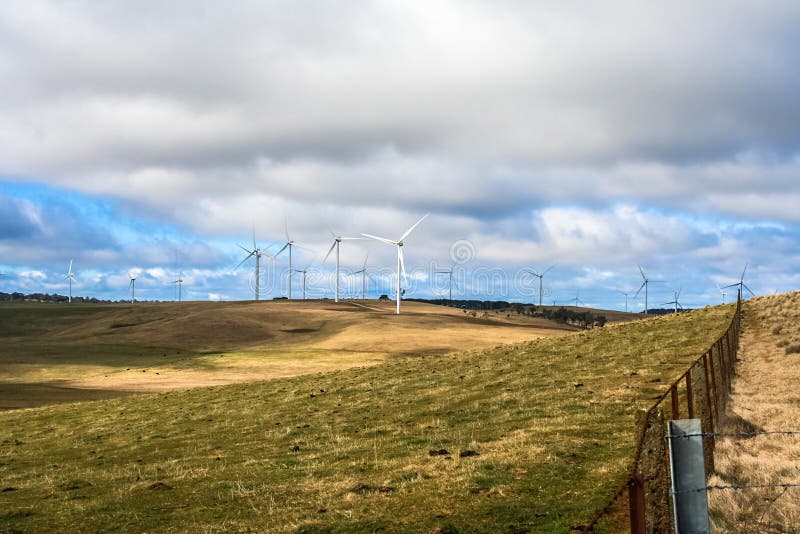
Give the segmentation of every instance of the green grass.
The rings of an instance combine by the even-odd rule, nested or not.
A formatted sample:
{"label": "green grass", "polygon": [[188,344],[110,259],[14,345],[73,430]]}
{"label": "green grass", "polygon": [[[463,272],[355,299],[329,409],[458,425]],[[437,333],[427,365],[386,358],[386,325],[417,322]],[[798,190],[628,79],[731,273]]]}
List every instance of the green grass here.
{"label": "green grass", "polygon": [[[264,382],[137,396],[0,413],[0,491],[0,528],[28,531],[210,531],[339,532],[427,532],[444,525],[457,532],[569,532],[570,526],[587,521],[623,481],[633,455],[635,411],[645,406],[726,328],[733,310],[726,306],[478,352],[396,359],[380,365]],[[463,451],[476,451],[478,456],[459,457]],[[449,454],[431,456],[429,451],[442,449]]]}

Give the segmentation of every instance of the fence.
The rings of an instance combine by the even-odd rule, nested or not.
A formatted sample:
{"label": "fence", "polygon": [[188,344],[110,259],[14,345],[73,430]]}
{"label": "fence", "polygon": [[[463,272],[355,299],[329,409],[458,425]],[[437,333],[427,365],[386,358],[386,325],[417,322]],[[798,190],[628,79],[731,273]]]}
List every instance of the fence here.
{"label": "fence", "polygon": [[[631,530],[632,534],[642,534],[650,532],[669,532],[673,530],[673,519],[670,489],[670,477],[667,444],[664,439],[665,419],[700,418],[704,429],[712,435],[720,425],[720,415],[726,408],[736,364],[739,342],[742,303],[740,294],[733,317],[727,329],[704,354],[695,360],[689,367],[653,404],[649,409],[640,411],[636,421],[637,430],[636,449],[633,464],[626,483],[620,487],[606,506],[587,524],[579,528],[584,531],[591,531],[602,518],[611,514],[618,502],[627,491],[628,496]],[[707,476],[714,471],[714,438],[704,439],[704,456]]]}

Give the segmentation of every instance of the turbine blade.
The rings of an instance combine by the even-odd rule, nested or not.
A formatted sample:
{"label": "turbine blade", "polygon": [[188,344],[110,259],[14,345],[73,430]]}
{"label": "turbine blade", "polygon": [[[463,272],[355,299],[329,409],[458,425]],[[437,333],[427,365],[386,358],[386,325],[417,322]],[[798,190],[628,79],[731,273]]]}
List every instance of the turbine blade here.
{"label": "turbine blade", "polygon": [[284,221],[284,225],[285,235],[287,243],[290,242],[291,242],[288,231],[288,217],[285,216]]}
{"label": "turbine blade", "polygon": [[406,272],[404,264],[404,257],[402,249],[403,248],[398,246],[398,255],[400,260],[400,264],[403,278],[407,286],[408,282]]}
{"label": "turbine blade", "polygon": [[285,249],[289,247],[289,242],[288,242],[273,256],[277,258]]}
{"label": "turbine blade", "polygon": [[253,246],[253,250],[256,250],[257,248],[255,236],[255,234],[254,225],[252,230]]}
{"label": "turbine blade", "polygon": [[362,233],[361,235],[368,238],[383,242],[384,243],[392,245],[397,245],[398,243],[394,241],[384,238],[377,236],[372,235],[370,234]]}
{"label": "turbine blade", "polygon": [[337,244],[337,242],[335,239],[332,245],[325,256],[322,263],[324,264],[330,255],[333,251]]}
{"label": "turbine blade", "polygon": [[250,250],[240,244],[236,243],[238,244],[236,245],[244,251],[248,253],[250,253],[254,251],[256,249]]}
{"label": "turbine blade", "polygon": [[343,241],[346,240],[364,240],[364,238],[362,237],[339,237],[338,239]]}
{"label": "turbine blade", "polygon": [[726,285],[728,286],[724,286],[720,289],[725,289],[733,287],[737,287],[741,284],[739,283],[734,283],[736,284]]}
{"label": "turbine blade", "polygon": [[256,254],[254,253],[256,252],[250,252],[240,263],[236,265],[237,266],[233,269],[234,271],[237,269],[243,264],[251,257]]}
{"label": "turbine blade", "polygon": [[73,261],[71,258],[68,271],[68,274],[72,275],[72,269]]}
{"label": "turbine blade", "polygon": [[756,296],[752,290],[745,284],[742,283],[742,285],[752,296]]}
{"label": "turbine blade", "polygon": [[644,280],[647,280],[647,278],[644,272],[642,267],[639,265],[637,265]]}
{"label": "turbine blade", "polygon": [[748,265],[747,263],[746,263],[743,270],[741,277],[740,276],[740,281],[742,281],[743,282]]}
{"label": "turbine blade", "polygon": [[366,270],[367,262],[369,254],[367,253],[365,257],[365,259],[363,265],[363,269]]}
{"label": "turbine blade", "polygon": [[398,241],[398,242],[402,242],[422,221],[430,214],[426,214],[420,219],[404,233]]}
{"label": "turbine blade", "polygon": [[647,283],[647,281],[645,280],[640,287],[636,292],[634,295],[634,298],[636,298],[640,292],[645,286]]}
{"label": "turbine blade", "polygon": [[544,271],[541,275],[542,277],[546,274],[556,266],[556,264],[553,264]]}

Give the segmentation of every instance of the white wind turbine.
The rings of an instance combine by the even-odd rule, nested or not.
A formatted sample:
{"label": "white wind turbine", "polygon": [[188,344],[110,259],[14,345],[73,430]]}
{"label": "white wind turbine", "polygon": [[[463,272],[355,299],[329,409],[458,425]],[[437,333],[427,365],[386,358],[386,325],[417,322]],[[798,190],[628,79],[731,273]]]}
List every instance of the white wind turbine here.
{"label": "white wind turbine", "polygon": [[429,214],[426,214],[406,231],[396,242],[392,240],[364,233],[360,234],[366,237],[397,247],[397,276],[396,299],[396,314],[400,314],[402,296],[401,281],[401,274],[405,277],[405,272],[403,254],[403,245],[404,241],[411,233]]}
{"label": "white wind turbine", "polygon": [[585,304],[585,302],[580,299],[579,292],[580,291],[576,291],[576,297],[572,299],[567,300],[566,302],[575,302],[574,306],[578,308],[579,303],[586,305]]}
{"label": "white wind turbine", "polygon": [[726,293],[725,288],[722,287],[718,284],[716,284],[719,291],[720,291],[722,300],[721,304],[725,305],[725,298],[727,295],[727,291]]}
{"label": "white wind turbine", "polygon": [[234,271],[252,257],[256,258],[255,267],[255,300],[258,301],[260,294],[260,264],[261,256],[267,252],[256,245],[256,242],[254,228],[253,230],[253,249],[249,250],[240,244],[236,244],[248,254],[234,269]]}
{"label": "white wind turbine", "polygon": [[363,263],[362,269],[358,271],[353,272],[352,275],[361,274],[362,276],[362,300],[366,299],[365,298],[366,280],[368,276],[367,271],[367,266],[368,254],[367,254]]}
{"label": "white wind turbine", "polygon": [[748,265],[749,264],[745,264],[745,266],[741,275],[739,282],[734,283],[727,286],[723,286],[722,289],[725,289],[734,287],[738,287],[739,298],[744,299],[744,292],[745,288],[752,296],[756,296],[752,291],[744,282],[744,278]]}
{"label": "white wind turbine", "polygon": [[73,272],[72,271],[73,261],[71,258],[69,265],[68,272],[65,276],[64,279],[69,281],[69,291],[68,302],[71,303],[72,291],[72,285],[74,278]]}
{"label": "white wind turbine", "polygon": [[543,283],[543,279],[544,275],[548,273],[552,269],[556,266],[552,265],[541,273],[539,273],[529,269],[525,271],[530,274],[535,278],[539,278],[539,306],[542,307]]}
{"label": "white wind turbine", "polygon": [[447,274],[449,281],[449,300],[452,304],[452,292],[454,281],[453,275],[454,271],[454,267],[452,265],[449,270],[442,270],[434,271],[438,274]]}
{"label": "white wind turbine", "polygon": [[362,237],[347,237],[337,236],[333,230],[330,230],[334,240],[328,252],[323,260],[323,264],[326,261],[335,248],[336,252],[336,268],[335,291],[335,302],[339,303],[340,283],[340,245],[343,240],[362,240]]}
{"label": "white wind turbine", "polygon": [[309,269],[305,268],[307,269],[295,269],[294,272],[297,272],[302,274],[302,280],[303,296],[303,300],[306,300],[306,288],[307,270]]}
{"label": "white wind turbine", "polygon": [[628,300],[630,293],[630,291],[624,291],[618,290],[618,292],[619,292],[625,296],[625,311],[627,314],[628,310]]}
{"label": "white wind turbine", "polygon": [[182,270],[179,274],[179,277],[174,281],[170,283],[175,284],[177,284],[178,290],[178,302],[182,302],[182,286],[183,282],[184,282],[182,278],[183,275]]}
{"label": "white wind turbine", "polygon": [[135,286],[136,276],[132,274],[129,272],[128,274],[130,279],[129,288],[131,291],[131,303],[135,303]]}
{"label": "white wind turbine", "polygon": [[282,248],[276,253],[274,257],[277,258],[282,252],[288,248],[289,259],[288,272],[288,278],[289,276],[288,285],[288,299],[291,300],[292,298],[292,251],[293,247],[298,246],[295,241],[290,238],[288,231],[288,224],[285,219],[285,231],[286,241]]}
{"label": "white wind turbine", "polygon": [[679,291],[673,291],[674,298],[673,301],[670,301],[663,304],[664,305],[670,305],[670,304],[674,305],[674,311],[677,315],[679,307],[682,311],[682,306],[679,301],[679,297],[682,289],[677,290]]}
{"label": "white wind turbine", "polygon": [[649,280],[641,266],[638,266],[640,272],[643,279],[643,283],[639,288],[634,295],[634,299],[639,294],[642,288],[646,289],[645,290],[645,307],[644,312],[647,316],[648,312],[648,289],[649,283],[656,283],[663,282],[660,280]]}

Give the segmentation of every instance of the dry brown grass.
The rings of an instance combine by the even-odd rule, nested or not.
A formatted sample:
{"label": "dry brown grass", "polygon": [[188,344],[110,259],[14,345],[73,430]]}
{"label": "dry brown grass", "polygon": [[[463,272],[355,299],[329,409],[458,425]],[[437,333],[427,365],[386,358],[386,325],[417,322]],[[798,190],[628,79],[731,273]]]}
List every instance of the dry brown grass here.
{"label": "dry brown grass", "polygon": [[[752,299],[745,304],[740,359],[727,419],[723,427],[724,433],[800,430],[800,356],[792,349],[800,340],[800,293],[796,293]],[[750,485],[788,483],[800,483],[800,436],[783,436],[768,435],[745,438],[722,438],[717,440],[715,462],[718,473],[709,482],[713,485]],[[708,494],[714,532],[800,532],[800,488],[777,489],[717,490]]]}
{"label": "dry brown grass", "polygon": [[[562,333],[570,329],[542,319],[516,319],[513,323],[496,316],[488,320],[471,318],[458,309],[412,302],[404,303],[402,316],[394,316],[394,303],[373,301],[335,303],[328,301],[271,301],[220,303],[199,302],[61,306],[38,304],[7,305],[0,308],[0,334],[7,342],[0,346],[0,385],[17,388],[3,399],[4,391],[0,386],[0,408],[40,405],[32,392],[77,392],[81,390],[162,391],[263,380],[372,365],[406,355],[439,355],[455,351],[491,348],[499,344],[519,342]],[[28,404],[20,391],[28,392]],[[50,395],[55,402],[64,396]],[[88,391],[87,399],[97,395]]]}

